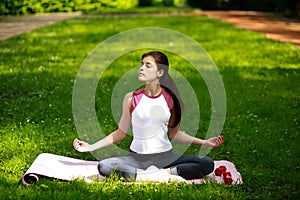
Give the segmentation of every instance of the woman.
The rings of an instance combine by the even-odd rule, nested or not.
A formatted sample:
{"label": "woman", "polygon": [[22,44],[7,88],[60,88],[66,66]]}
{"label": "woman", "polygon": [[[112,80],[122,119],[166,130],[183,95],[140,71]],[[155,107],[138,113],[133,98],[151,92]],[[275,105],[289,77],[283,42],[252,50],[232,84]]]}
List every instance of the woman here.
{"label": "woman", "polygon": [[74,148],[80,152],[94,151],[103,147],[114,144],[124,139],[132,123],[133,139],[130,148],[130,153],[126,156],[105,159],[99,162],[98,169],[100,174],[107,177],[114,172],[119,176],[129,180],[161,182],[172,180],[182,181],[200,178],[212,172],[214,168],[214,162],[210,158],[193,155],[177,155],[172,152],[172,145],[169,138],[173,141],[206,146],[217,147],[221,145],[224,140],[223,136],[214,137],[207,140],[203,140],[189,135],[181,131],[179,128],[183,106],[176,86],[168,71],[169,65],[167,56],[161,52],[157,51],[153,51],[143,54],[138,76],[139,81],[145,82],[145,87],[139,90],[126,94],[123,101],[123,112],[120,120],[118,129],[107,136],[103,139],[91,145],[83,141],[75,139],[73,143]]}

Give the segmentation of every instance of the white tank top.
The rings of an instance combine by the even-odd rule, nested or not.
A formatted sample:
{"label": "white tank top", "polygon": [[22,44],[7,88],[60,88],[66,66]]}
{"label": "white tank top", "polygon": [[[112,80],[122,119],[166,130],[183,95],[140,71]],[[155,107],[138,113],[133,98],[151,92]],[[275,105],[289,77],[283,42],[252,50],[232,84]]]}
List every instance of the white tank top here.
{"label": "white tank top", "polygon": [[160,94],[154,97],[147,95],[143,89],[136,91],[133,94],[131,106],[132,124],[133,136],[133,140],[131,144],[130,149],[136,153],[145,154],[159,153],[171,150],[172,146],[167,134],[168,130],[168,123],[171,115],[170,111],[173,107],[172,97],[162,88],[162,90]]}

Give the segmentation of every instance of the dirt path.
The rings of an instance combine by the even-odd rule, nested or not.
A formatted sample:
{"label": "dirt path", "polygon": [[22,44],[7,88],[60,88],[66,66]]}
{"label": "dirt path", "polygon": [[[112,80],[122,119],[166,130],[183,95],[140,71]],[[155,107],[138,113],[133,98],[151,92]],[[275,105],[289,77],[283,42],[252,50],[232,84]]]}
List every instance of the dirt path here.
{"label": "dirt path", "polygon": [[79,13],[58,13],[56,14],[42,14],[38,15],[22,16],[13,16],[1,17],[0,24],[0,40],[4,40],[9,38],[23,33],[27,33],[37,28],[38,28],[51,24],[55,23],[59,21],[67,19],[81,16],[81,14]]}
{"label": "dirt path", "polygon": [[242,29],[250,30],[263,33],[269,38],[283,42],[288,42],[300,47],[300,21],[298,20],[287,18],[275,16],[271,13],[256,12],[246,11],[206,11],[202,12],[209,17],[213,18],[218,19],[225,22],[230,23]]}
{"label": "dirt path", "polygon": [[[230,23],[242,29],[251,30],[264,33],[267,37],[279,41],[291,43],[295,45],[300,47],[300,21],[295,20],[281,17],[277,17],[270,13],[257,12],[245,11],[197,11],[199,12],[185,13],[174,13],[171,15],[204,15],[209,16],[207,17],[218,19],[225,22]],[[84,17],[84,15],[77,13],[57,13],[55,14],[48,14],[17,17],[13,16],[9,17],[1,17],[0,24],[0,40],[4,40],[19,34],[26,33],[31,31],[37,28],[57,22],[66,19],[78,17]],[[170,13],[164,14],[155,14],[155,13],[151,15],[170,15]],[[103,17],[103,15],[97,15],[95,16],[89,16],[92,17]],[[141,14],[133,14],[135,17]]]}

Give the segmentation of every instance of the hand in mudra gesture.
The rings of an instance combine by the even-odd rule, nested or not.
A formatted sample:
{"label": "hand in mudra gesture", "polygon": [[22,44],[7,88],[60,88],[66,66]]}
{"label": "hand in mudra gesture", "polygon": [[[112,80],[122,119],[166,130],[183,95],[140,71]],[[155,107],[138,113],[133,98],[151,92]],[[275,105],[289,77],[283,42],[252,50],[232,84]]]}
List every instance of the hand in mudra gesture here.
{"label": "hand in mudra gesture", "polygon": [[224,140],[224,136],[218,136],[216,137],[210,138],[206,140],[205,141],[203,145],[206,146],[215,147],[213,148],[219,147],[222,143],[223,145]]}
{"label": "hand in mudra gesture", "polygon": [[88,142],[81,141],[76,138],[75,140],[74,138],[73,145],[73,146],[77,151],[82,152],[89,152],[91,148],[90,149],[90,144],[86,143]]}

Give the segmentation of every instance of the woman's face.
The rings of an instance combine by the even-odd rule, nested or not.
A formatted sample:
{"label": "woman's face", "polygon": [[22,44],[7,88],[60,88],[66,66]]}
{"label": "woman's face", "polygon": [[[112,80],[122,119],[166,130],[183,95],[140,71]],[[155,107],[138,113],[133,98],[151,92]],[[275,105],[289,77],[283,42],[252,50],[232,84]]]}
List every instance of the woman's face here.
{"label": "woman's face", "polygon": [[163,75],[163,70],[158,70],[157,65],[155,62],[154,58],[151,56],[146,56],[148,57],[144,57],[141,63],[141,66],[139,70],[138,79],[139,80],[143,82],[149,83],[154,82],[159,82],[159,78]]}

